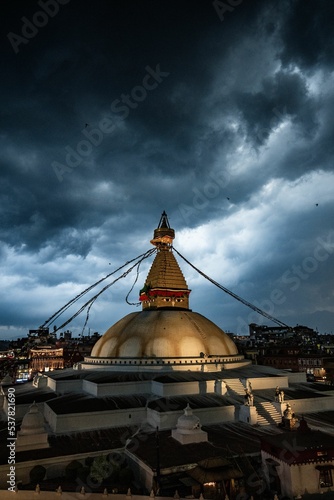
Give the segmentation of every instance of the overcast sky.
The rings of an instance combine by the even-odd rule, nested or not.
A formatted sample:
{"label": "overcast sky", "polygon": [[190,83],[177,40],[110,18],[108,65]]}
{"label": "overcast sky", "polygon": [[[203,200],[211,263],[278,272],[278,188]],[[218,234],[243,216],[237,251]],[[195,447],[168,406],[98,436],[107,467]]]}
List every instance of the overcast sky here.
{"label": "overcast sky", "polygon": [[[176,233],[175,248],[210,277],[290,326],[303,324],[323,332],[334,332],[334,229],[333,225],[334,155],[334,39],[333,34],[334,2],[330,0],[299,0],[153,1],[64,0],[12,1],[1,4],[1,93],[0,250],[1,268],[0,311],[1,339],[25,336],[28,330],[39,326],[74,296],[122,264],[151,248],[149,241],[164,209]],[[190,308],[207,316],[225,330],[244,335],[250,322],[270,323],[212,285],[177,257],[191,290]],[[87,329],[101,333],[127,313],[141,309],[124,301],[137,275],[133,273],[104,292],[91,308]],[[153,258],[144,260],[129,300],[136,303]],[[67,327],[79,334],[86,320],[83,312]],[[80,304],[56,321],[57,326],[66,321]]]}

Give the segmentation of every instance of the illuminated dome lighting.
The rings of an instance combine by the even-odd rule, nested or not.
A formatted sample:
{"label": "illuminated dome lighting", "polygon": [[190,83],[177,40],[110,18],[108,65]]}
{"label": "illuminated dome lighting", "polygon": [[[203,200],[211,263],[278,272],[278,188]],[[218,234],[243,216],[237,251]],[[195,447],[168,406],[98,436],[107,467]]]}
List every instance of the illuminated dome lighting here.
{"label": "illuminated dome lighting", "polygon": [[82,368],[111,368],[126,370],[168,370],[215,371],[242,366],[249,363],[238,351],[232,339],[220,328],[204,316],[189,309],[189,299],[190,291],[172,249],[172,244],[175,234],[169,223],[166,213],[163,212],[158,227],[154,232],[154,238],[150,241],[158,250],[140,294],[143,311],[130,313],[108,329],[93,347],[91,354],[82,364]]}

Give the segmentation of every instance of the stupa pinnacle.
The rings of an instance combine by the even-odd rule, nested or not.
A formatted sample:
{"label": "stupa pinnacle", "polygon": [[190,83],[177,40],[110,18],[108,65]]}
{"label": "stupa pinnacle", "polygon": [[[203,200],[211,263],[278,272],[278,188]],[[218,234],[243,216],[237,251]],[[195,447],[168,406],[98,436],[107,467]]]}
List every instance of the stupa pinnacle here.
{"label": "stupa pinnacle", "polygon": [[154,236],[151,242],[157,249],[157,253],[147,277],[144,287],[140,292],[140,298],[143,310],[150,309],[173,308],[189,309],[189,296],[190,292],[182,272],[176,260],[172,251],[172,243],[175,237],[175,232],[170,226],[166,212],[164,211],[161,216],[157,229],[154,230]]}
{"label": "stupa pinnacle", "polygon": [[161,216],[158,226],[158,228],[154,230],[154,237],[151,241],[152,244],[158,247],[162,247],[166,245],[171,247],[173,241],[175,237],[175,233],[174,229],[170,228],[170,226],[166,212],[164,211]]}

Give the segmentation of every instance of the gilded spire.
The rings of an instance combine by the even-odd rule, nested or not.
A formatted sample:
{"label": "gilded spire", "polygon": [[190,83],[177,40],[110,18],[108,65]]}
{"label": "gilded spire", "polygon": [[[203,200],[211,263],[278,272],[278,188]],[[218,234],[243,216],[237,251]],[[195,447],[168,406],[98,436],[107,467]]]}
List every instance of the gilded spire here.
{"label": "gilded spire", "polygon": [[161,216],[158,226],[158,228],[154,230],[154,236],[151,242],[154,246],[160,247],[163,245],[171,246],[173,241],[175,237],[175,233],[174,229],[170,228],[170,226],[166,212],[164,211]]}
{"label": "gilded spire", "polygon": [[166,212],[164,211],[161,216],[158,226],[154,231],[154,236],[151,243],[157,247],[157,253],[147,277],[144,287],[140,292],[140,299],[142,302],[143,309],[172,308],[176,308],[189,309],[189,297],[190,291],[180,268],[176,260],[172,251],[172,245],[175,235],[174,230],[170,226]]}

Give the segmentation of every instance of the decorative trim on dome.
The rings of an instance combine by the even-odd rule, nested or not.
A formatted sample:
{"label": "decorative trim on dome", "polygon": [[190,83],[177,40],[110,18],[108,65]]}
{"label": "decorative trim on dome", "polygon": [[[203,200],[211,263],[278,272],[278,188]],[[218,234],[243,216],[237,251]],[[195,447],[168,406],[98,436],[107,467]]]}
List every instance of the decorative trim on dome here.
{"label": "decorative trim on dome", "polygon": [[153,297],[163,296],[170,297],[182,297],[186,295],[187,297],[190,293],[190,289],[186,289],[179,291],[178,291],[171,289],[151,289],[147,288],[145,293],[141,291],[141,293],[139,299],[140,301],[149,300]]}

